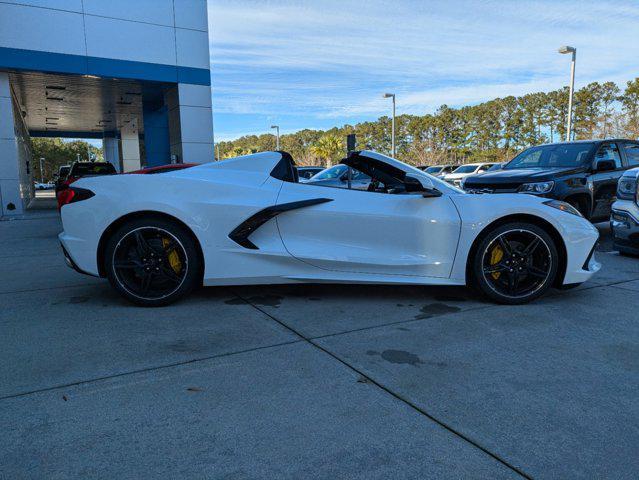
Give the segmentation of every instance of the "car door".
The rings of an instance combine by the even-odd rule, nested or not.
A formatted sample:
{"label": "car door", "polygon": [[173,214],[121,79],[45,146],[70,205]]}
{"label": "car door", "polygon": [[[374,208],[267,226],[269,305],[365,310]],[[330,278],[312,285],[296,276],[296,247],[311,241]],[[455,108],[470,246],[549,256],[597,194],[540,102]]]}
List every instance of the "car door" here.
{"label": "car door", "polygon": [[627,141],[622,144],[622,151],[625,158],[625,168],[634,168],[639,167],[639,142],[631,141]]}
{"label": "car door", "polygon": [[304,208],[294,209],[278,215],[276,219],[282,240],[288,252],[297,259],[322,269],[367,274],[402,275],[429,277],[449,277],[455,256],[460,232],[460,219],[451,199],[446,196],[425,198],[420,194],[394,194],[328,187],[310,184],[284,183],[277,202],[281,208],[303,201],[318,203]]}
{"label": "car door", "polygon": [[615,169],[607,171],[594,171],[591,178],[593,189],[593,198],[594,202],[592,215],[592,219],[607,218],[610,214],[611,206],[616,194],[617,183],[622,174],[625,169],[621,157],[619,146],[616,142],[605,142],[600,146],[595,154],[593,165],[594,168],[599,160],[609,160],[615,163]]}

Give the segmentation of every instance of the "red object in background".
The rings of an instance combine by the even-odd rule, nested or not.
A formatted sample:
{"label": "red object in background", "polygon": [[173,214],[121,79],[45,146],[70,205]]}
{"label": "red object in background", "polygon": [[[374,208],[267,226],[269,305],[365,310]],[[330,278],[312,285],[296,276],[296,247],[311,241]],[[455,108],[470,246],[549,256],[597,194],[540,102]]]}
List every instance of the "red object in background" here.
{"label": "red object in background", "polygon": [[200,164],[194,163],[185,163],[181,164],[172,164],[150,167],[126,173],[130,174],[154,174],[172,171],[188,168],[199,165]]}

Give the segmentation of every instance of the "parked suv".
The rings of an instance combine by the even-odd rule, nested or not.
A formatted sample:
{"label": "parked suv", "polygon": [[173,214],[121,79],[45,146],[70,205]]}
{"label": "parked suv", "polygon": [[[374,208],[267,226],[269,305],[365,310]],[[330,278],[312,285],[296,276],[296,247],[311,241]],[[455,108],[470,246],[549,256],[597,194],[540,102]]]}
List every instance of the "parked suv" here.
{"label": "parked suv", "polygon": [[[626,254],[639,255],[639,168],[635,168],[625,171],[618,183],[617,196],[617,200],[613,203],[610,221],[613,237],[614,247],[620,252]],[[638,144],[635,151],[639,154],[639,146]]]}
{"label": "parked suv", "polygon": [[527,193],[565,201],[573,206],[585,217],[594,222],[608,220],[617,189],[617,182],[625,170],[639,165],[639,142],[622,139],[566,142],[542,145],[529,148],[520,153],[500,170],[466,178],[464,184],[464,189],[472,193]]}

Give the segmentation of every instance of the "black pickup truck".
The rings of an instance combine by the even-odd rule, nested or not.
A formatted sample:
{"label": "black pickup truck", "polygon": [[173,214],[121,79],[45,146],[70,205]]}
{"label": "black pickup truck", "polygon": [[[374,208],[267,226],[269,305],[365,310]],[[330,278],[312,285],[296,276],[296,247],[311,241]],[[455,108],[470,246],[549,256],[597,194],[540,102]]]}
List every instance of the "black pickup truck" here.
{"label": "black pickup truck", "polygon": [[639,142],[623,139],[607,139],[556,143],[537,146],[526,149],[515,157],[500,170],[468,177],[463,184],[464,189],[471,193],[527,193],[565,201],[579,210],[584,217],[594,222],[608,220],[611,212],[611,205],[615,198],[617,181],[626,169],[639,166]]}

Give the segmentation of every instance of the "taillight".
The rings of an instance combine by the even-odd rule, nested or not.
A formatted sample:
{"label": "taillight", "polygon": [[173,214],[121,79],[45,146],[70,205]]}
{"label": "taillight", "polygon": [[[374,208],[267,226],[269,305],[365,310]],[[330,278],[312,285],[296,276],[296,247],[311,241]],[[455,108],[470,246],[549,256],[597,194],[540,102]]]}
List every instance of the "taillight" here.
{"label": "taillight", "polygon": [[59,191],[57,198],[58,204],[58,209],[60,209],[65,205],[85,200],[90,198],[94,196],[93,192],[87,189],[76,187],[71,186]]}

